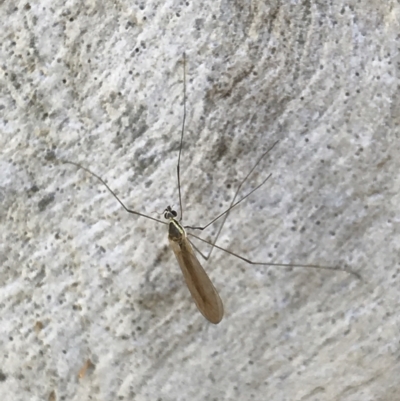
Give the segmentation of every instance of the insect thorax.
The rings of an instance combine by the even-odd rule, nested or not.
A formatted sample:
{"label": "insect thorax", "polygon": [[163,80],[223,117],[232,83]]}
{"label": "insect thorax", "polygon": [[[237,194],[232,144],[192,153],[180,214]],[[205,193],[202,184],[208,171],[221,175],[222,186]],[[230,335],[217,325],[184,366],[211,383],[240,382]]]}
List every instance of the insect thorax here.
{"label": "insect thorax", "polygon": [[179,223],[179,222],[174,219],[171,219],[169,223],[169,230],[168,235],[169,239],[174,241],[176,242],[180,242],[186,237],[186,233],[184,229]]}

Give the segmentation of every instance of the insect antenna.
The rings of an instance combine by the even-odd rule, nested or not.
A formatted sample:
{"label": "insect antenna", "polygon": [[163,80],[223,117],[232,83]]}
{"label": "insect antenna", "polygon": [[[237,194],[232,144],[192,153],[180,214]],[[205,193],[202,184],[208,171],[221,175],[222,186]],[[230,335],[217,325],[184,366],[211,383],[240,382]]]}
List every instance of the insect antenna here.
{"label": "insect antenna", "polygon": [[187,54],[183,53],[183,109],[184,107],[182,126],[181,131],[179,151],[178,157],[177,170],[177,179],[179,199],[180,213],[179,221],[182,221],[183,213],[180,178],[180,164],[183,142],[184,130],[185,126],[186,116],[186,55]]}

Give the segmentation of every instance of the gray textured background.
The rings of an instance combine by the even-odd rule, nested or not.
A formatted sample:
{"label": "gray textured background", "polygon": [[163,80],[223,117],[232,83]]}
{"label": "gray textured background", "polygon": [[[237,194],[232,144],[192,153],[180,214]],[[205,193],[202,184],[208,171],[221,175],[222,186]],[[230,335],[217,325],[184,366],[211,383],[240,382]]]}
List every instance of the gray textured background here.
{"label": "gray textured background", "polygon": [[[0,318],[0,397],[1,401],[39,400],[400,400],[399,297],[400,186],[399,129],[399,1],[214,1],[120,2],[85,1],[1,2],[0,119],[1,132],[0,185],[1,259]],[[53,155],[80,162],[104,177],[130,207],[156,217],[168,204],[178,207],[175,171],[182,113],[182,53],[187,52],[187,123],[182,164],[182,183],[185,224],[208,222],[229,204],[236,185],[266,148],[279,138],[279,144],[262,163],[244,192],[272,173],[268,183],[230,216],[218,244],[257,260],[350,266],[364,277],[362,283],[346,273],[250,266],[217,250],[204,266],[220,292],[227,313],[219,326],[210,325],[196,310],[167,241],[166,226],[127,214],[97,180],[72,166],[55,164]],[[94,365],[79,379],[79,372],[89,358]],[[211,239],[213,228],[203,234]]]}

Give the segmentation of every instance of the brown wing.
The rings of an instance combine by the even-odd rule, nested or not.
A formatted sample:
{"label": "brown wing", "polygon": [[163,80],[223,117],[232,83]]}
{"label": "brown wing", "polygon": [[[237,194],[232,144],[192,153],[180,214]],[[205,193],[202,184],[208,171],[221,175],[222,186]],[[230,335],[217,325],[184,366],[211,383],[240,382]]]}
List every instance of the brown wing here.
{"label": "brown wing", "polygon": [[188,240],[184,238],[181,245],[173,240],[169,240],[171,248],[174,252],[186,282],[188,288],[199,310],[205,318],[214,324],[218,324],[221,320],[223,316],[223,304],[214,286],[195,255],[192,247]]}

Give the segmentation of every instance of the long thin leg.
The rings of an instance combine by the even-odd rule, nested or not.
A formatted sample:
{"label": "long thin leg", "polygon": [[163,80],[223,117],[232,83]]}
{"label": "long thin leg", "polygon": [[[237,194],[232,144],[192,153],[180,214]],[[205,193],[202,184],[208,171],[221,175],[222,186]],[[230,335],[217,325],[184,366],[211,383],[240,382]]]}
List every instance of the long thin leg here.
{"label": "long thin leg", "polygon": [[[308,268],[328,270],[341,271],[351,274],[361,280],[361,276],[357,273],[351,270],[333,266],[308,265],[298,264],[286,264],[280,263],[260,262],[256,262],[241,256],[231,251],[221,247],[213,243],[191,233],[186,233],[189,235],[199,240],[212,246],[229,254],[244,261],[249,264],[254,265],[268,266],[281,267],[293,267]],[[207,258],[203,255],[199,252],[207,261]]]}
{"label": "long thin leg", "polygon": [[190,243],[192,246],[196,251],[204,260],[208,261],[209,257],[209,256],[204,255],[194,243],[188,238],[187,238]]}
{"label": "long thin leg", "polygon": [[[261,161],[275,146],[279,141],[276,141],[267,151],[263,153],[249,172],[239,185],[232,200],[227,212],[221,224],[213,241],[214,245],[216,243],[222,230],[225,223],[229,215],[230,211],[234,206],[233,206],[237,197],[242,186],[253,172],[257,166]],[[208,254],[207,259],[210,258],[212,252],[214,247],[211,247],[211,248]],[[261,185],[263,185],[265,181],[269,179],[271,175],[271,173],[267,178]],[[239,203],[247,197],[248,195],[246,197],[242,198],[239,202]]]}
{"label": "long thin leg", "polygon": [[183,101],[184,111],[182,125],[180,143],[178,159],[177,168],[178,193],[179,193],[180,216],[179,220],[181,221],[183,216],[182,199],[181,193],[180,172],[180,164],[183,142],[184,130],[185,126],[186,114],[186,56],[184,52],[183,54],[183,73],[184,77],[183,82],[183,87],[184,91],[183,96],[184,103]]}
{"label": "long thin leg", "polygon": [[74,165],[79,168],[82,169],[98,179],[108,190],[115,198],[125,210],[129,213],[143,217],[163,224],[167,224],[167,222],[158,219],[127,208],[125,205],[119,198],[115,193],[102,178],[87,168],[77,163],[70,161],[62,159],[58,159],[60,162]]}
{"label": "long thin leg", "polygon": [[223,216],[227,214],[235,207],[248,197],[263,185],[272,175],[273,174],[269,174],[267,178],[260,184],[243,197],[226,210],[219,215],[206,225],[204,226],[184,226],[185,229],[189,229],[204,230],[216,221]]}
{"label": "long thin leg", "polygon": [[[246,181],[261,161],[276,145],[280,141],[278,140],[265,152],[263,153],[239,185],[231,202],[229,208],[212,220],[205,226],[185,226],[185,228],[191,229],[204,230],[220,218],[225,215],[225,217],[214,239],[213,243],[215,244],[220,234],[228,216],[230,212],[233,208],[239,204],[259,188],[271,177],[271,174],[259,185],[235,203],[235,201],[241,188]],[[210,257],[212,251],[211,247],[208,257]]]}

